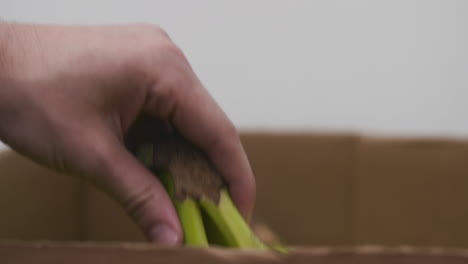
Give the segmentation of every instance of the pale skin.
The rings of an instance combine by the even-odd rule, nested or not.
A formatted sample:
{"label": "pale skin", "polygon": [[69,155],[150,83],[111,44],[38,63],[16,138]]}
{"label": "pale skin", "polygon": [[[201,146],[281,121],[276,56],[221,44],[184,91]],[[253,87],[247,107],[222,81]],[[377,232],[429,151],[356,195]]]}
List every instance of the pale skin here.
{"label": "pale skin", "polygon": [[118,201],[139,226],[148,239],[157,243],[179,246],[183,240],[182,230],[176,213],[167,194],[156,177],[139,163],[124,145],[124,140],[135,121],[142,115],[148,115],[155,119],[169,123],[194,144],[205,151],[227,182],[233,199],[243,215],[249,220],[255,199],[255,181],[248,161],[234,126],[210,95],[195,74],[181,50],[176,46],[162,29],[156,26],[143,24],[104,26],[67,26],[0,23],[0,139],[13,149],[48,167],[81,177],[95,184]]}

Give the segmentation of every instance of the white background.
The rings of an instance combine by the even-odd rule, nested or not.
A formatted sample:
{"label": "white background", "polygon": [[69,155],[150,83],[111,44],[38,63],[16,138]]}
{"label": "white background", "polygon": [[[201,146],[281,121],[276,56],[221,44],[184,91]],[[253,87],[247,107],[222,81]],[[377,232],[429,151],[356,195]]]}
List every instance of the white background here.
{"label": "white background", "polygon": [[0,17],[5,20],[50,23],[109,23],[148,22],[162,25],[185,52],[203,82],[237,126],[241,129],[306,130],[347,131],[384,134],[468,137],[468,1],[408,1],[348,1],[275,0],[227,1],[216,0],[178,1],[142,1],[88,0],[62,1],[44,0],[40,1],[0,0]]}

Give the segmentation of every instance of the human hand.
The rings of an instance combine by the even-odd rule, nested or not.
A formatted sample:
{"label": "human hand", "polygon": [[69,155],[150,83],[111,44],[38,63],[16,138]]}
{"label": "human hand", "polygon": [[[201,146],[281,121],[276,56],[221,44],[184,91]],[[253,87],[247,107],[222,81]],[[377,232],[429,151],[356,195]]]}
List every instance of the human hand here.
{"label": "human hand", "polygon": [[183,235],[176,213],[166,192],[156,177],[139,163],[125,147],[124,143],[129,130],[143,114],[162,122],[168,122],[193,143],[205,152],[223,176],[228,184],[233,199],[245,217],[249,218],[255,200],[255,181],[235,128],[198,79],[181,51],[159,27],[150,25],[96,26],[64,26],[11,24],[1,23],[0,31],[0,139],[17,151],[51,168],[82,177],[92,182],[115,198],[133,218],[150,240],[160,243],[176,245],[181,243]]}

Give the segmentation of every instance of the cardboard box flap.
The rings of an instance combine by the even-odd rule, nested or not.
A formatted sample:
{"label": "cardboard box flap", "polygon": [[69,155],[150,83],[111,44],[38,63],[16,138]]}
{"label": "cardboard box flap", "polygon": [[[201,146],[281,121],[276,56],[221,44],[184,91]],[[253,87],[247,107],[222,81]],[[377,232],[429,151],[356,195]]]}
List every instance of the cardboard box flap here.
{"label": "cardboard box flap", "polygon": [[344,134],[272,133],[244,133],[241,138],[257,180],[257,198],[255,214],[258,220],[263,221],[273,229],[287,244],[304,245],[349,245],[351,242],[353,199],[351,199],[354,174],[355,153],[360,140],[360,136]]}
{"label": "cardboard box flap", "polygon": [[374,244],[397,245],[403,243],[421,246],[468,247],[468,210],[466,205],[468,200],[468,142],[442,139],[406,139],[372,138],[366,137],[360,142],[357,159],[355,187],[356,200],[355,217],[355,233],[357,244]]}
{"label": "cardboard box flap", "polygon": [[209,264],[214,263],[231,263],[242,264],[253,263],[257,264],[268,263],[299,263],[344,264],[354,263],[367,264],[457,264],[468,263],[468,252],[463,250],[421,249],[406,247],[394,248],[372,247],[338,248],[297,248],[286,254],[267,252],[232,250],[217,248],[168,248],[145,243],[64,243],[42,242],[0,242],[0,255],[4,263],[13,264],[41,263],[56,264],[66,263],[70,264],[81,263],[91,263],[95,264],[106,263],[120,264],[135,263],[141,264],[168,263],[191,263],[195,260],[199,263]]}
{"label": "cardboard box flap", "polygon": [[[408,244],[419,246],[468,247],[468,211],[465,206],[468,198],[468,141],[437,139],[372,138],[353,135],[302,133],[273,134],[267,133],[243,133],[242,140],[257,178],[257,199],[255,215],[258,221],[266,224],[288,245],[326,245],[330,246],[347,245],[378,244],[390,246]],[[144,241],[141,232],[117,203],[98,190],[73,178],[50,171],[13,152],[1,152],[0,157],[0,211],[5,212],[0,221],[0,239],[53,240]]]}
{"label": "cardboard box flap", "polygon": [[59,174],[39,165],[17,153],[10,151],[0,151],[0,210],[1,214],[0,221],[0,239],[22,239],[35,240],[48,239],[57,240],[80,239],[83,227],[82,225],[84,213],[83,202],[83,185],[77,178]]}

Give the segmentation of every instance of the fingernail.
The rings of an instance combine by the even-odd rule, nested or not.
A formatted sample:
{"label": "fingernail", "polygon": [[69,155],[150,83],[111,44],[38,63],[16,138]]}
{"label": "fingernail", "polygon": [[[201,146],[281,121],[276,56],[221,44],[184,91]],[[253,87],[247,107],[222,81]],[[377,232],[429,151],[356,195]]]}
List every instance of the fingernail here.
{"label": "fingernail", "polygon": [[178,244],[179,238],[179,237],[175,231],[167,226],[167,225],[162,224],[156,226],[151,229],[150,234],[150,240],[155,243],[160,244],[171,246],[174,246]]}

